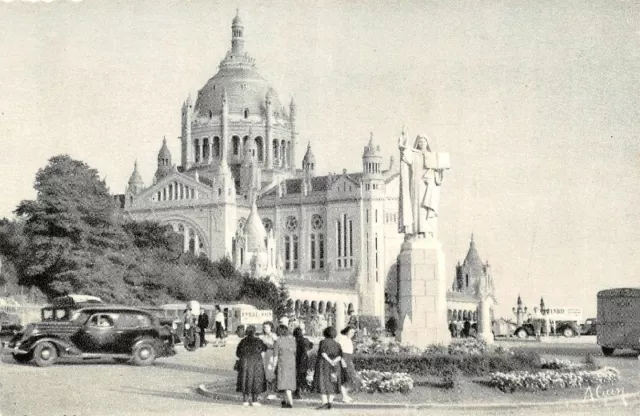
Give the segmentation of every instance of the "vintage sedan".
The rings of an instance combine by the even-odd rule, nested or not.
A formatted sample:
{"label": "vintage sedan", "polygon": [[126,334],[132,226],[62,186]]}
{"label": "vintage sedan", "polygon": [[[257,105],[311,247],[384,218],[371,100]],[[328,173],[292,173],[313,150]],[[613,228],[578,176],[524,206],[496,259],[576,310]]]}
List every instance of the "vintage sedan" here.
{"label": "vintage sedan", "polygon": [[148,312],[141,309],[119,306],[94,306],[76,310],[68,321],[44,321],[27,325],[24,330],[14,336],[6,347],[5,352],[12,354],[15,360],[22,363],[32,361],[39,366],[48,366],[54,364],[59,357],[75,357],[86,359],[112,358],[119,362],[131,362],[139,366],[151,365],[156,358],[175,355],[174,338],[170,330],[160,324],[157,318]]}

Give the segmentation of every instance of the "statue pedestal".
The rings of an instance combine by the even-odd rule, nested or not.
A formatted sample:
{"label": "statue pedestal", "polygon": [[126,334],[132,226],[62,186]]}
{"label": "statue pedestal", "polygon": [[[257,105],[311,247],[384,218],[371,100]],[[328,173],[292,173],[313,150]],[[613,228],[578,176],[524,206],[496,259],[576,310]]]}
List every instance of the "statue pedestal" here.
{"label": "statue pedestal", "polygon": [[399,341],[421,348],[434,344],[448,345],[452,339],[447,325],[445,258],[440,242],[433,238],[416,238],[404,242],[398,259],[399,267]]}
{"label": "statue pedestal", "polygon": [[492,327],[490,307],[488,298],[484,296],[480,301],[478,309],[478,330],[477,339],[484,341],[488,344],[494,344],[494,336],[492,332]]}

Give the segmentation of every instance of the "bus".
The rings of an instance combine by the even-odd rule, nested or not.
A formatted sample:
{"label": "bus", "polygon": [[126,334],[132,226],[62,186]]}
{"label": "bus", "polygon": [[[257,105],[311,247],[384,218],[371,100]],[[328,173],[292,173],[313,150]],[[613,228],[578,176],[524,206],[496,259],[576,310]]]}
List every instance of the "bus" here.
{"label": "bus", "polygon": [[605,356],[611,356],[616,349],[632,349],[640,353],[640,288],[619,288],[600,291],[597,295],[597,320],[598,326],[597,335],[597,344],[601,346],[602,351]]}

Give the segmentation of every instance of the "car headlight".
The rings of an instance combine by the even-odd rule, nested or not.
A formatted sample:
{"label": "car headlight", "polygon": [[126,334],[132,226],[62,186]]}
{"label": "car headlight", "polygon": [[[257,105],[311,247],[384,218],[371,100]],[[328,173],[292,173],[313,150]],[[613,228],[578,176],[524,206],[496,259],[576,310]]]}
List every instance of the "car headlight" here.
{"label": "car headlight", "polygon": [[188,324],[185,324],[185,328],[186,330],[190,329],[190,324],[186,323]]}

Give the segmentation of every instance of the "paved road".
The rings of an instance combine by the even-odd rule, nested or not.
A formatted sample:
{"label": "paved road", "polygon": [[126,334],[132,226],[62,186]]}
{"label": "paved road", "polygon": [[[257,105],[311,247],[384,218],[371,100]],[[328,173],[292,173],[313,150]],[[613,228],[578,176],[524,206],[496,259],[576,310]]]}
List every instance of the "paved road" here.
{"label": "paved road", "polygon": [[[271,407],[245,409],[234,403],[219,403],[198,395],[195,390],[200,383],[223,382],[234,377],[235,373],[228,370],[233,367],[235,345],[231,344],[224,348],[207,347],[190,353],[180,348],[177,356],[160,360],[152,367],[142,367],[114,364],[109,361],[86,363],[71,361],[44,368],[16,364],[10,357],[4,357],[0,366],[0,411],[2,415],[49,415],[54,416],[89,415],[93,416],[106,415],[190,415],[281,414],[309,414],[310,408],[288,410]],[[640,414],[640,407],[635,403],[625,407],[622,402],[613,401],[605,407],[588,408],[538,409],[518,409],[517,414],[522,416],[546,414]],[[361,410],[335,410],[333,413],[355,415],[365,414],[394,415],[432,414],[453,415],[465,414],[474,415],[514,414],[514,410],[422,410]],[[597,350],[597,346],[586,343],[580,344],[541,344],[527,343],[527,348],[533,348],[544,353],[549,349],[560,348],[571,355],[582,355]],[[602,359],[619,368],[626,366],[628,372],[640,374],[640,363],[631,354]]]}

